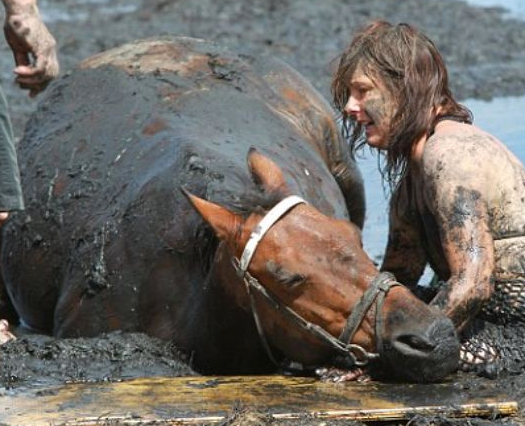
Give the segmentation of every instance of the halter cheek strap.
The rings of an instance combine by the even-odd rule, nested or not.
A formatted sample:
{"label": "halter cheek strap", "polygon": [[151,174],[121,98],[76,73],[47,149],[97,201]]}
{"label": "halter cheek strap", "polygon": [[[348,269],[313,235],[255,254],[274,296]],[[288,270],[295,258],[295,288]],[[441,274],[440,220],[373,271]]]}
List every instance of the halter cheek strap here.
{"label": "halter cheek strap", "polygon": [[375,324],[376,346],[377,352],[380,353],[382,349],[382,330],[383,326],[382,311],[382,306],[387,293],[392,287],[401,285],[395,279],[394,275],[388,272],[380,272],[374,279],[359,301],[353,309],[339,338],[342,342],[350,342],[357,331],[367,313],[373,304],[376,303]]}
{"label": "halter cheek strap", "polygon": [[302,203],[306,203],[303,199],[297,196],[289,196],[273,207],[253,230],[241,256],[239,263],[239,273],[244,274],[247,270],[259,242],[269,229],[287,212],[295,206]]}
{"label": "halter cheek strap", "polygon": [[[297,205],[303,203],[307,203],[303,199],[297,196],[290,196],[282,200],[269,211],[254,229],[246,244],[240,259],[233,257],[233,265],[236,270],[238,275],[243,278],[250,301],[252,313],[260,340],[269,358],[274,364],[279,365],[275,358],[268,342],[266,338],[258,312],[253,294],[251,290],[254,289],[261,294],[278,309],[281,305],[279,301],[269,294],[265,288],[248,272],[248,267],[257,248],[258,244],[262,238],[275,223],[290,210]],[[286,307],[285,311],[290,308]]]}

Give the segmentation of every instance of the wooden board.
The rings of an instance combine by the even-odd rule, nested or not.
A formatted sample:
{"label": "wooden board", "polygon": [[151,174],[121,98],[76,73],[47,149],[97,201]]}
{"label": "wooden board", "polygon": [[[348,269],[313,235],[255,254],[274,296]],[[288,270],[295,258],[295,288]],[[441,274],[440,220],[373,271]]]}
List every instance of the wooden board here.
{"label": "wooden board", "polygon": [[517,413],[517,403],[500,395],[486,385],[481,389],[464,389],[452,383],[438,384],[426,384],[334,383],[322,382],[313,378],[272,376],[148,378],[114,383],[76,384],[26,391],[6,391],[0,398],[0,423],[11,426],[43,426],[63,424],[74,425],[91,425],[118,420],[121,425],[134,425],[147,422],[158,424],[190,424],[221,421],[229,414],[236,403],[269,411],[276,419],[292,419],[307,415],[322,419],[393,420],[409,418],[415,414],[435,415],[444,414],[451,417],[505,415]]}

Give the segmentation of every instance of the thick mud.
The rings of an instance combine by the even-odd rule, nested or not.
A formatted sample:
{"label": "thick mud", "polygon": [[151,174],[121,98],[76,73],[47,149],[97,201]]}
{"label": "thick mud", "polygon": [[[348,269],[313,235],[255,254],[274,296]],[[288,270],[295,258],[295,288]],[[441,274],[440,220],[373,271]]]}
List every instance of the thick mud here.
{"label": "thick mud", "polygon": [[[63,75],[85,57],[135,39],[165,34],[185,35],[215,40],[236,50],[254,54],[270,53],[286,61],[309,79],[325,96],[329,96],[331,62],[346,44],[353,31],[370,20],[380,18],[417,24],[433,39],[442,52],[449,68],[452,89],[459,98],[487,98],[503,95],[522,95],[525,91],[525,22],[502,17],[504,12],[499,8],[479,9],[454,0],[404,0],[400,2],[377,0],[342,2],[335,0],[256,0],[248,2],[241,0],[113,0],[109,2],[72,0],[41,0],[40,5],[58,42]],[[94,339],[73,339],[57,340],[47,336],[23,335],[17,340],[0,347],[0,386],[11,389],[38,384],[52,384],[73,381],[107,381],[154,375],[176,376],[197,374],[188,367],[192,360],[182,360],[170,344],[143,335],[114,333]],[[457,379],[464,386],[481,386],[486,381],[512,396],[525,408],[525,376],[523,372],[523,337],[518,333],[507,351],[514,362],[502,364],[494,370],[466,374],[458,372]],[[29,115],[37,105],[10,83],[12,64],[6,45],[1,43],[0,74],[3,88],[10,103],[15,134],[20,138]],[[232,407],[231,417],[222,424],[229,425],[265,425],[274,423],[266,412],[252,412],[248,407]],[[489,420],[472,419],[456,421],[444,418],[413,418],[410,425],[449,424],[525,424],[525,410],[517,419]],[[302,419],[278,424],[310,425],[321,424],[318,420]],[[350,424],[346,422],[328,421],[323,424]],[[496,337],[504,332],[494,331]]]}
{"label": "thick mud", "polygon": [[0,381],[3,387],[10,389],[26,387],[34,385],[49,386],[70,382],[99,382],[120,380],[148,376],[165,376],[172,377],[197,375],[188,365],[170,343],[141,334],[127,334],[116,332],[100,336],[95,339],[78,338],[74,339],[55,339],[49,336],[39,335],[25,335],[1,347]]}

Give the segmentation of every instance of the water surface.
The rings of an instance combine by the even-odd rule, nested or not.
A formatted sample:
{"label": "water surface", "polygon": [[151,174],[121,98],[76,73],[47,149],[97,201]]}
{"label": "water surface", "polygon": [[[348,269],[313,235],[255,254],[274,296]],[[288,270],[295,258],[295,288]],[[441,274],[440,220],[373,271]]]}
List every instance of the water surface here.
{"label": "water surface", "polygon": [[68,22],[83,21],[89,20],[95,6],[98,14],[109,16],[118,14],[131,13],[137,10],[140,0],[67,0],[67,2],[59,2],[51,0],[40,0],[39,5],[39,9],[45,22],[49,24],[64,21]]}
{"label": "water surface", "polygon": [[505,9],[505,17],[518,19],[525,20],[525,0],[466,0],[467,3],[474,6],[483,7],[500,7]]}

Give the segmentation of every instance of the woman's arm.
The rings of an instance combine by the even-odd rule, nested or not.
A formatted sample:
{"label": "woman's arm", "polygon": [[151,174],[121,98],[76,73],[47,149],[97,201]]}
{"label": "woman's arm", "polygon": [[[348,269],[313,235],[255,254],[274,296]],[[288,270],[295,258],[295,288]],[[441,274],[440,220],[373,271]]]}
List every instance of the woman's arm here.
{"label": "woman's arm", "polygon": [[478,313],[484,302],[490,298],[493,290],[492,276],[495,263],[493,240],[491,232],[487,200],[483,193],[486,186],[479,168],[481,164],[486,164],[486,158],[482,158],[484,154],[482,149],[472,149],[472,143],[468,145],[471,149],[467,149],[460,136],[447,136],[433,142],[433,147],[426,149],[423,161],[423,167],[426,202],[436,220],[445,258],[450,271],[450,277],[446,284],[441,288],[430,304],[440,308],[453,322],[459,331]]}

